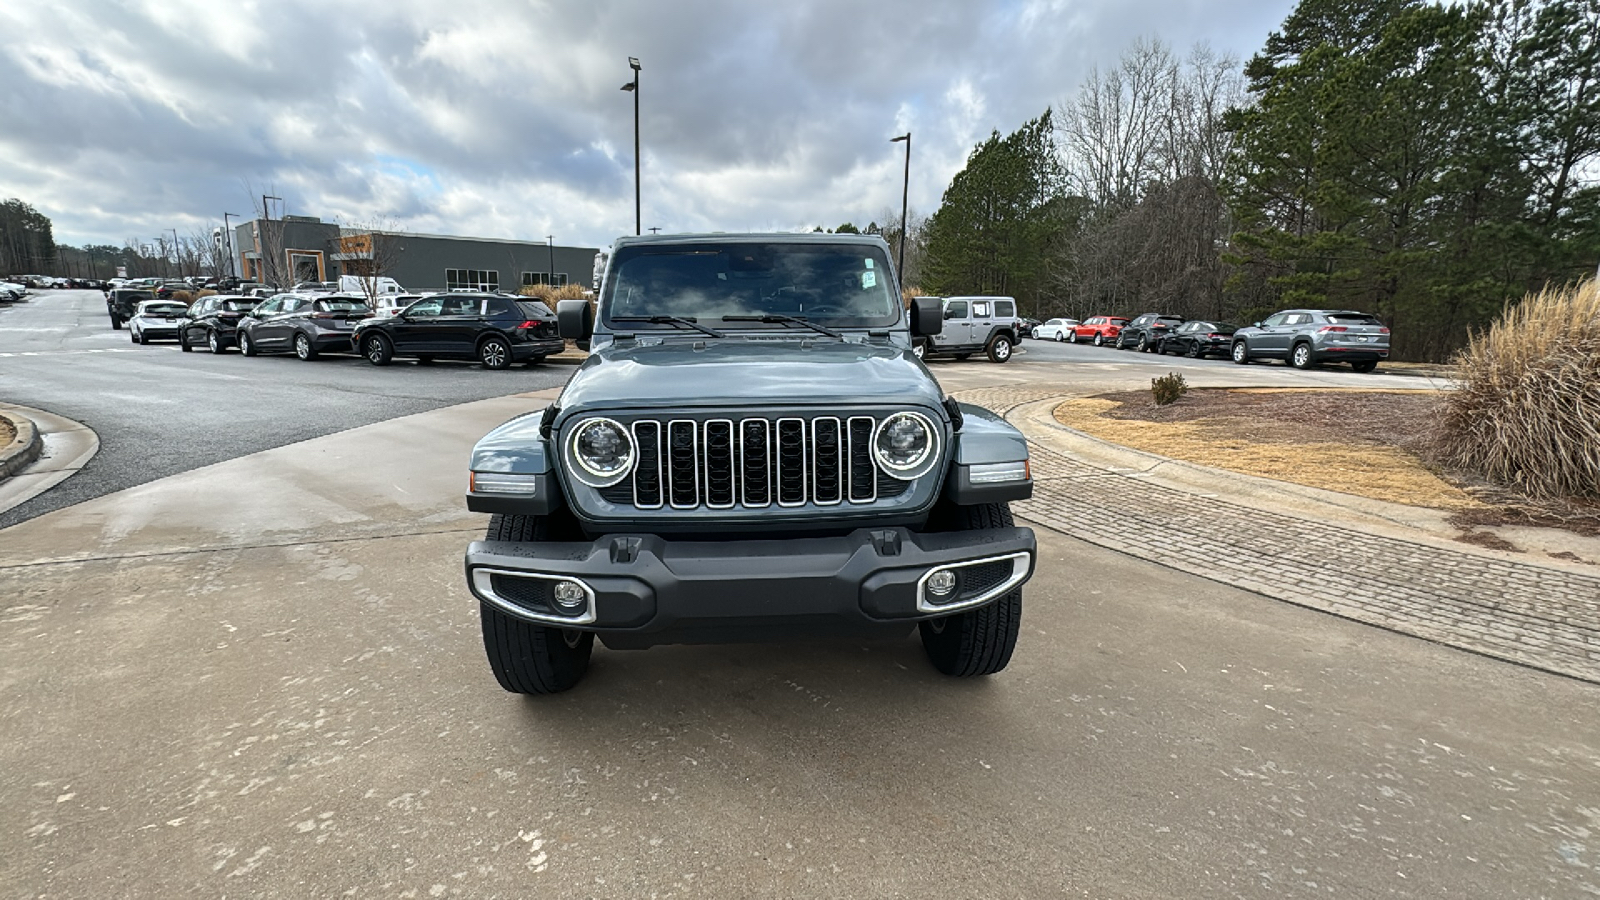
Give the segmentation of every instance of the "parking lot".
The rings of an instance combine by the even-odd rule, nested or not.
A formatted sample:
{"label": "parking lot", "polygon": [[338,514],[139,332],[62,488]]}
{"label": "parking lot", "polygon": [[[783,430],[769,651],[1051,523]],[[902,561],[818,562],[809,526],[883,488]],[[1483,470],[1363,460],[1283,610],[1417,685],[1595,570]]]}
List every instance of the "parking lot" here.
{"label": "parking lot", "polygon": [[[485,522],[461,505],[466,449],[496,422],[547,403],[570,370],[553,366],[497,372],[445,364],[374,369],[357,359],[225,358],[131,345],[96,316],[87,293],[74,322],[48,318],[49,304],[0,313],[0,373],[8,399],[95,421],[104,448],[93,465],[40,500],[84,482],[89,490],[0,533],[0,835],[0,881],[20,895],[110,895],[723,896],[1577,896],[1600,889],[1591,834],[1600,826],[1600,730],[1595,687],[1313,611],[1078,539],[1070,522],[1035,521],[1041,557],[1012,666],[992,679],[956,683],[933,673],[913,640],[597,651],[591,676],[571,693],[534,700],[501,693],[484,664],[474,604],[461,583],[460,553]],[[1194,384],[1366,386],[1394,377],[1189,360],[1028,341],[1009,364],[932,362],[946,391],[1058,390],[1064,395],[1147,386],[1153,374],[1179,370]]]}

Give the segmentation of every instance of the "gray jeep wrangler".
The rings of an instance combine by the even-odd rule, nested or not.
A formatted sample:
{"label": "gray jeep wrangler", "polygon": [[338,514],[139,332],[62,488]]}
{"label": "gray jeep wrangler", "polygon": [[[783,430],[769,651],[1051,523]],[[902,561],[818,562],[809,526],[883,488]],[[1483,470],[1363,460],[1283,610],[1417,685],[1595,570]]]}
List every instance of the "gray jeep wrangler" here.
{"label": "gray jeep wrangler", "polygon": [[976,353],[984,353],[992,363],[1005,363],[1011,358],[1013,349],[1022,341],[1021,324],[1016,312],[1016,301],[1012,297],[963,296],[942,298],[942,326],[937,332],[913,339],[913,349],[918,357],[952,355],[959,360],[967,359]]}
{"label": "gray jeep wrangler", "polygon": [[506,422],[479,441],[472,454],[468,508],[492,514],[487,534],[466,551],[466,580],[480,607],[484,643],[493,674],[507,691],[536,694],[570,689],[586,672],[595,638],[612,649],[840,634],[905,638],[915,628],[935,668],[954,677],[991,674],[1006,667],[1018,637],[1022,586],[1032,574],[1037,548],[1032,530],[1014,526],[1008,503],[1033,493],[1027,447],[1022,435],[992,412],[949,399],[911,350],[912,336],[938,333],[942,316],[936,301],[903,306],[887,245],[875,235],[720,235],[623,237],[614,244],[596,306],[567,300],[557,308],[563,336],[590,342],[591,354],[550,407]]}

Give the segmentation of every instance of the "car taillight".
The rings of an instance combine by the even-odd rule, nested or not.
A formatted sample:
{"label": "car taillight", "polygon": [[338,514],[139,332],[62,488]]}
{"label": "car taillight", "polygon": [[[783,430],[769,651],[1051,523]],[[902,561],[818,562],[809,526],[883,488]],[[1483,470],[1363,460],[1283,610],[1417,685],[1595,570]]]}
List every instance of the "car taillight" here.
{"label": "car taillight", "polygon": [[1209,339],[1216,339],[1224,337],[1224,335],[1220,333],[1209,333],[1205,336]]}
{"label": "car taillight", "polygon": [[1386,335],[1390,333],[1390,330],[1386,327],[1380,327],[1379,334],[1383,334]]}
{"label": "car taillight", "polygon": [[1333,326],[1324,326],[1318,329],[1318,333],[1331,333],[1329,332],[1340,333],[1347,332],[1348,328],[1344,326]]}
{"label": "car taillight", "polygon": [[309,317],[316,319],[335,319],[344,318],[343,314],[326,312],[318,312],[313,314]]}
{"label": "car taillight", "polygon": [[515,327],[518,329],[528,329],[535,328],[538,323],[533,320],[527,320]]}

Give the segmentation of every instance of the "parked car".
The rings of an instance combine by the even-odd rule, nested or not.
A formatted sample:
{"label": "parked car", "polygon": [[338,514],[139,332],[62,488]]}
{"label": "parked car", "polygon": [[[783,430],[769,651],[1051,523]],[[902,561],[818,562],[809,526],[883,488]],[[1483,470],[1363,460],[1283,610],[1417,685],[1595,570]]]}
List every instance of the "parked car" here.
{"label": "parked car", "polygon": [[184,303],[167,300],[153,299],[140,302],[134,314],[128,321],[131,341],[138,344],[148,344],[150,340],[177,339],[180,326],[189,309]]}
{"label": "parked car", "polygon": [[1123,350],[1131,348],[1141,352],[1155,352],[1161,340],[1172,330],[1181,325],[1185,321],[1182,317],[1151,313],[1145,313],[1136,317],[1120,330],[1116,343],[1116,349]]}
{"label": "parked car", "polygon": [[158,299],[168,299],[175,293],[182,292],[193,293],[194,289],[191,285],[184,281],[167,280],[161,283],[154,291]]}
{"label": "parked car", "polygon": [[125,286],[110,290],[106,295],[107,311],[114,330],[120,330],[135,314],[141,302],[157,299],[153,291],[142,288]]}
{"label": "parked car", "polygon": [[449,293],[424,297],[394,316],[362,320],[355,334],[356,345],[371,364],[383,366],[398,356],[413,357],[425,363],[434,359],[476,359],[489,369],[505,369],[515,362],[540,363],[549,355],[563,351],[565,343],[560,336],[555,315],[540,301],[506,295]]}
{"label": "parked car", "polygon": [[1209,355],[1227,356],[1230,351],[1232,337],[1237,330],[1237,326],[1227,322],[1192,320],[1184,323],[1163,338],[1156,351],[1163,355],[1170,352],[1184,355],[1190,358],[1203,358]]}
{"label": "parked car", "polygon": [[1069,333],[1069,341],[1076,344],[1081,340],[1091,341],[1096,347],[1116,339],[1122,329],[1130,321],[1126,318],[1110,316],[1093,316],[1074,326]]}
{"label": "parked car", "polygon": [[1053,318],[1035,326],[1031,330],[1031,337],[1040,340],[1051,340],[1059,342],[1067,341],[1072,328],[1079,324],[1078,320],[1069,318]]}
{"label": "parked car", "polygon": [[375,318],[386,318],[391,317],[401,312],[411,304],[420,299],[424,295],[416,294],[383,294],[374,298],[375,306],[370,314]]}
{"label": "parked car", "polygon": [[11,302],[21,301],[28,294],[28,288],[24,285],[20,283],[7,281],[0,281],[0,300],[5,300]]}
{"label": "parked car", "polygon": [[983,677],[1006,668],[1021,633],[1022,587],[1033,573],[1038,547],[1031,529],[1015,527],[1008,503],[1033,495],[1023,435],[991,411],[952,400],[910,352],[912,338],[940,332],[943,309],[933,297],[902,306],[887,244],[877,235],[715,235],[619,237],[613,248],[593,320],[587,300],[560,302],[561,336],[594,342],[588,362],[574,373],[558,403],[507,422],[480,440],[471,455],[467,509],[492,514],[485,539],[467,547],[465,582],[478,600],[488,667],[507,692],[546,694],[568,690],[584,676],[597,639],[611,649],[846,634],[905,638],[916,628],[931,666],[949,677]]}
{"label": "parked car", "polygon": [[1300,309],[1282,311],[1249,327],[1236,330],[1231,346],[1231,356],[1235,363],[1246,364],[1256,359],[1280,358],[1297,368],[1305,369],[1327,361],[1349,363],[1356,372],[1371,372],[1390,352],[1390,330],[1375,317],[1359,311]]}
{"label": "parked car", "polygon": [[985,352],[991,362],[1004,363],[1010,359],[1013,347],[1018,343],[1019,328],[1014,297],[997,297],[968,296],[942,298],[943,324],[941,332],[914,343],[916,356],[952,355],[963,361],[978,352]]}
{"label": "parked car", "polygon": [[237,325],[236,336],[241,354],[252,357],[260,353],[292,352],[303,361],[315,360],[323,352],[347,352],[353,349],[352,337],[356,323],[367,316],[368,308],[360,298],[286,293],[268,298],[242,317]]}
{"label": "parked car", "polygon": [[333,293],[339,291],[339,283],[329,281],[325,282],[309,281],[295,284],[289,292],[300,294],[312,294]]}
{"label": "parked car", "polygon": [[220,354],[236,344],[238,322],[259,304],[259,300],[233,295],[215,295],[198,299],[189,309],[185,321],[181,324],[179,334],[180,350],[189,353],[195,345],[205,345],[212,354]]}

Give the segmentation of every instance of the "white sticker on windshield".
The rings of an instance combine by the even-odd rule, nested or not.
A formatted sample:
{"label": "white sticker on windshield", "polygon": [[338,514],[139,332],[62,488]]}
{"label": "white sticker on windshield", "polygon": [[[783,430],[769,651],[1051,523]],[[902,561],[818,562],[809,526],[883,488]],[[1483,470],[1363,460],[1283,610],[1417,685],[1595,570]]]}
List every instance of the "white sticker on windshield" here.
{"label": "white sticker on windshield", "polygon": [[870,270],[874,268],[874,260],[869,258],[864,260],[865,268]]}
{"label": "white sticker on windshield", "polygon": [[861,284],[863,289],[868,289],[874,287],[876,283],[875,272],[871,271],[864,271],[861,276]]}

